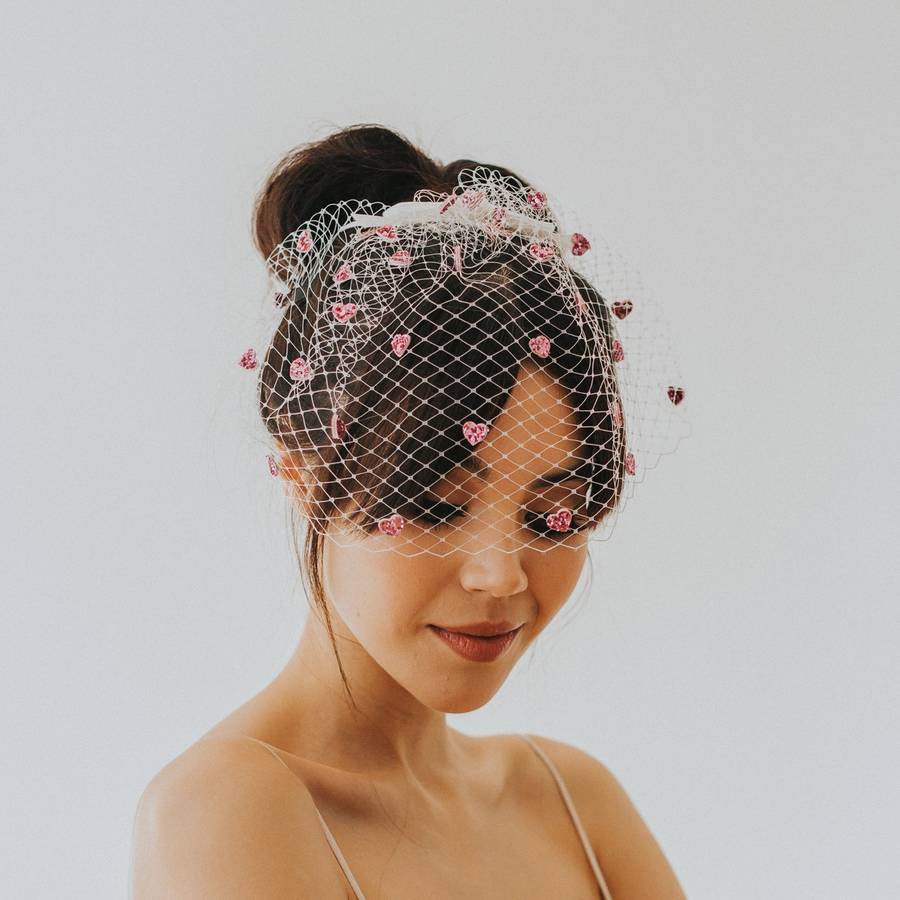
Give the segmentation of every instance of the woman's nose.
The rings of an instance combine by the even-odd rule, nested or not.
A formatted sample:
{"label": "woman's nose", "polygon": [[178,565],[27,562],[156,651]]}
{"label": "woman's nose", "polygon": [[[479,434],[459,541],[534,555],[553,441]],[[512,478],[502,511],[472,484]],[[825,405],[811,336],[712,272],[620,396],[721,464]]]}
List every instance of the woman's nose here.
{"label": "woman's nose", "polygon": [[479,531],[478,537],[468,544],[459,575],[461,585],[467,592],[482,591],[495,596],[512,596],[525,590],[529,582],[521,564],[521,556],[518,537],[514,533],[500,532],[496,529],[486,528]]}

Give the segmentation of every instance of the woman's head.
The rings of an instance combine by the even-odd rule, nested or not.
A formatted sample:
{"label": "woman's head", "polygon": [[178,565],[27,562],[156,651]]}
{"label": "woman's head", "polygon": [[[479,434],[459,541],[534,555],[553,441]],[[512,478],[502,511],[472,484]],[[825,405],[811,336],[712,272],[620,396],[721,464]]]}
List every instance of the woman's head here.
{"label": "woman's head", "polygon": [[[622,490],[625,446],[614,367],[614,331],[604,299],[587,281],[555,257],[547,262],[534,238],[489,227],[401,232],[344,230],[350,197],[363,200],[354,209],[432,197],[457,199],[462,184],[476,173],[489,194],[495,188],[508,206],[534,200],[521,178],[500,167],[463,159],[444,167],[399,136],[379,126],[355,126],[287,155],[259,194],[255,214],[256,244],[291,289],[279,298],[285,312],[263,360],[259,384],[261,414],[280,451],[279,471],[294,481],[297,509],[308,522],[303,564],[312,597],[332,636],[332,611],[388,674],[429,705],[451,712],[474,708],[489,699],[517,658],[568,598],[585,564],[587,535],[615,508]],[[455,627],[486,619],[507,619],[523,628],[503,657],[488,665],[467,662],[442,645],[422,654],[419,641],[438,642],[428,625]],[[303,223],[306,255],[298,278],[298,227]],[[430,677],[434,659],[457,677]],[[553,221],[537,200],[535,218]],[[326,242],[327,258],[315,252]]]}

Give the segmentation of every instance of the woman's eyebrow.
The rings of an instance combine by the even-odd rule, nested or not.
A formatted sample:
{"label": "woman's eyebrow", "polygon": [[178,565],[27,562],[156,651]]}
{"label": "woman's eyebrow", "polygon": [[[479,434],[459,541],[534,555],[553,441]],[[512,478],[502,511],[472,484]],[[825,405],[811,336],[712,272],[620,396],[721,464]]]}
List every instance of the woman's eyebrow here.
{"label": "woman's eyebrow", "polygon": [[[532,482],[532,486],[544,487],[575,478],[585,481],[589,481],[588,476],[577,471],[585,463],[581,460],[568,460],[570,468],[557,469],[537,478]],[[468,456],[460,463],[460,467],[484,481],[493,473],[494,469],[475,456]]]}

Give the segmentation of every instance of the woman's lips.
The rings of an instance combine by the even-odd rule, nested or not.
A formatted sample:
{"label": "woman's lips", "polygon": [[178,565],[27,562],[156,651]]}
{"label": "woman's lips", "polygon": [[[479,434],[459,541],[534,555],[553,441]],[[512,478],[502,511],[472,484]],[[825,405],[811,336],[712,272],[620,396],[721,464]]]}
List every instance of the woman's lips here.
{"label": "woman's lips", "polygon": [[482,662],[494,661],[502,655],[516,638],[522,626],[504,634],[490,637],[479,637],[456,632],[451,632],[434,625],[428,625],[430,629],[452,649],[461,656],[471,661]]}

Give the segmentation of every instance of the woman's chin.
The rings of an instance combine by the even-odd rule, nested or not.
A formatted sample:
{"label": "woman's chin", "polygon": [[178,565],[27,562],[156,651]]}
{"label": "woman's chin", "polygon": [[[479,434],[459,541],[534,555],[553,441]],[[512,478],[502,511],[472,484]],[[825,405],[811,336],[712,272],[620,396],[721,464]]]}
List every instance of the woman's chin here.
{"label": "woman's chin", "polygon": [[[454,677],[442,678],[440,682],[431,681],[432,686],[425,695],[421,690],[416,692],[419,700],[430,708],[445,713],[457,714],[471,712],[484,706],[497,694],[506,676],[498,681],[484,676],[477,678],[463,679],[458,676]],[[423,679],[420,684],[428,684],[430,679]]]}
{"label": "woman's chin", "polygon": [[449,699],[445,699],[428,705],[432,708],[440,712],[451,714],[459,714],[471,712],[481,708],[489,702],[497,691],[495,691],[486,696],[472,697],[460,697]]}

